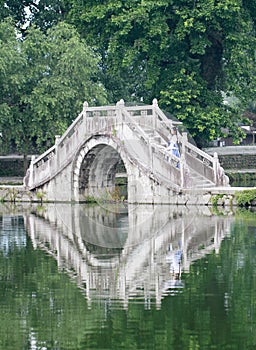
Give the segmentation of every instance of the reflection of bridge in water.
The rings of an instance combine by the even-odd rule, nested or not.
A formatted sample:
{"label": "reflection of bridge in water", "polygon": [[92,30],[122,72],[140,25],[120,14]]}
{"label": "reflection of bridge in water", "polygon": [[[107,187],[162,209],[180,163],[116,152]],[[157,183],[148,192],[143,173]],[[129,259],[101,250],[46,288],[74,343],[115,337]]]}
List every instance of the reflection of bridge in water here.
{"label": "reflection of bridge in water", "polygon": [[55,257],[60,268],[64,268],[75,278],[78,285],[85,293],[89,304],[96,300],[120,300],[126,308],[129,300],[133,298],[137,301],[144,302],[148,308],[153,300],[159,308],[164,295],[175,293],[182,287],[182,282],[179,278],[181,272],[188,272],[191,263],[212,251],[218,252],[222,240],[228,231],[232,218],[212,216],[206,207],[149,206],[145,205],[122,207],[108,207],[62,204],[54,205],[48,204],[43,212],[27,215],[25,222],[34,246],[42,248]]}

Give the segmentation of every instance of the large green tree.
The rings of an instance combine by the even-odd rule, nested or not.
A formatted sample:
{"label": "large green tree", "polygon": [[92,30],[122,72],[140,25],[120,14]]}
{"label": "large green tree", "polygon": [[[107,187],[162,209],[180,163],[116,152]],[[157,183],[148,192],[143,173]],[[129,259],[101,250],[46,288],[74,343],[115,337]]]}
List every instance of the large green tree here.
{"label": "large green tree", "polygon": [[35,25],[44,31],[50,27],[57,24],[59,21],[63,21],[67,12],[69,8],[65,0],[42,0],[38,1],[32,0],[0,0],[0,20],[8,17],[12,18],[16,25],[21,31],[25,33],[27,27],[32,24]]}
{"label": "large green tree", "polygon": [[[255,16],[256,0],[226,0],[105,0],[101,1],[91,0],[69,0],[70,8],[68,19],[77,26],[80,32],[90,44],[96,47],[102,57],[102,68],[110,98],[115,101],[122,97],[128,101],[133,99],[137,101],[142,100],[148,103],[155,97],[159,99],[160,105],[182,120],[199,142],[212,139],[221,135],[225,127],[237,138],[241,137],[237,125],[248,101],[255,97]],[[234,105],[225,105],[224,96],[234,95],[239,102]]]}
{"label": "large green tree", "polygon": [[36,146],[36,150],[40,152],[52,145],[54,136],[58,134],[62,134],[82,109],[83,101],[87,100],[92,105],[106,103],[105,90],[99,80],[98,58],[79,36],[74,28],[62,22],[48,30],[46,34],[32,26],[27,31],[25,38],[19,38],[12,24],[8,21],[1,21],[0,26],[0,56],[1,60],[0,71],[0,130],[2,134],[2,145],[10,149],[11,145],[22,154],[26,156],[32,147]]}
{"label": "large green tree", "polygon": [[[104,0],[100,1],[94,0],[42,0],[38,1],[30,0],[0,0],[0,17],[12,16],[17,27],[26,35],[31,25],[35,25],[44,32],[60,21],[67,20],[76,26],[80,33],[101,57],[101,79],[107,90],[109,101],[114,102],[122,98],[128,101],[143,101],[149,104],[155,96],[162,107],[184,122],[191,133],[201,145],[207,141],[222,135],[227,130],[238,139],[242,136],[237,126],[248,104],[255,99],[255,34],[256,0]],[[229,105],[222,102],[230,95],[235,97],[236,104]]]}

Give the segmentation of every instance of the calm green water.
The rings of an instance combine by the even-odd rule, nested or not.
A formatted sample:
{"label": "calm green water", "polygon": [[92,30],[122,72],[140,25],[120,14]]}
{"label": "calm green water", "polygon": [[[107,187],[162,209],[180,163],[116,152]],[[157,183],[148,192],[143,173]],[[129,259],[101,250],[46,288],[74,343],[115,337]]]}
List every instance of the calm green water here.
{"label": "calm green water", "polygon": [[213,214],[206,208],[185,208],[164,206],[110,207],[62,204],[31,208],[21,206],[13,208],[0,206],[0,350],[25,349],[62,349],[240,349],[256,349],[256,214],[250,211]]}

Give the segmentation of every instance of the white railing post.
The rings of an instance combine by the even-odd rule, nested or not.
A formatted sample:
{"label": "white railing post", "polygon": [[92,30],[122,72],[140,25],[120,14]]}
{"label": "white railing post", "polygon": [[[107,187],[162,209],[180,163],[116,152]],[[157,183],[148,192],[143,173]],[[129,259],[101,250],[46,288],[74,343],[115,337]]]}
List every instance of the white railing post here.
{"label": "white railing post", "polygon": [[31,187],[34,183],[35,182],[34,175],[35,175],[34,168],[34,162],[37,156],[33,155],[31,157],[29,168],[27,170],[26,177],[25,175],[23,182],[24,180],[24,186],[27,188]]}
{"label": "white railing post", "polygon": [[188,141],[187,133],[185,132],[182,133],[181,142],[181,152],[184,156],[185,158],[186,149],[186,145]]}
{"label": "white railing post", "polygon": [[55,160],[56,158],[55,163],[57,168],[58,167],[60,162],[59,157],[59,145],[61,136],[59,135],[55,135]]}
{"label": "white railing post", "polygon": [[122,110],[125,106],[124,100],[122,99],[121,99],[116,103],[117,117],[118,117],[122,119]]}
{"label": "white railing post", "polygon": [[180,168],[181,184],[181,189],[183,189],[185,185],[185,161],[184,156],[185,155],[181,154],[180,161]]}
{"label": "white railing post", "polygon": [[125,103],[123,99],[120,99],[116,104],[116,114],[115,123],[112,127],[112,134],[115,135],[116,135],[116,133],[119,126],[119,130],[122,124],[122,129],[123,127],[124,115]]}
{"label": "white railing post", "polygon": [[87,112],[89,105],[87,101],[84,101],[83,105],[82,116],[83,114],[83,119],[86,125],[86,129],[88,132],[88,124],[90,125],[88,121],[87,123],[88,118],[87,120]]}
{"label": "white railing post", "polygon": [[214,181],[215,185],[218,185],[218,169],[219,163],[218,156],[217,152],[214,152],[213,161],[213,165]]}
{"label": "white railing post", "polygon": [[185,177],[187,177],[186,163],[186,146],[188,142],[188,139],[187,132],[183,132],[181,135],[181,169],[180,167],[181,173],[181,186],[182,188],[187,187],[187,178],[185,180]]}
{"label": "white railing post", "polygon": [[58,145],[60,141],[60,137],[62,136],[59,135],[55,135],[55,146],[59,146]]}
{"label": "white railing post", "polygon": [[115,129],[114,134],[116,131],[116,129],[119,123],[120,124],[122,123],[124,119],[124,115],[123,111],[125,107],[125,103],[123,99],[120,99],[116,104],[116,112],[115,125],[113,126]]}
{"label": "white railing post", "polygon": [[156,98],[154,98],[152,102],[153,122],[153,127],[156,128],[157,126],[157,113],[156,109],[158,106],[158,102]]}
{"label": "white railing post", "polygon": [[83,104],[83,108],[82,112],[85,117],[86,117],[86,112],[88,108],[88,106],[89,106],[87,101],[86,100]]}

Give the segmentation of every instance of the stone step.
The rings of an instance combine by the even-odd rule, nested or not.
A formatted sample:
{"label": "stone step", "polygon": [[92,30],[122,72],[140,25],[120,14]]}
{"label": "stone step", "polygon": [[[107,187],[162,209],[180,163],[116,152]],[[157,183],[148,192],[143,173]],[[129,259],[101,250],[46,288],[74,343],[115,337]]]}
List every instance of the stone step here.
{"label": "stone step", "polygon": [[194,170],[190,169],[190,173],[192,185],[191,187],[200,188],[210,187],[214,187],[215,185],[214,183],[202,175],[198,173]]}
{"label": "stone step", "polygon": [[[190,168],[190,173],[191,177],[192,187],[196,188],[213,187],[215,186],[215,184],[202,175],[191,169]],[[144,132],[149,136],[151,142],[162,147],[166,147],[167,145],[166,141],[161,137],[157,131],[151,129],[146,127],[142,127]]]}

